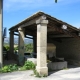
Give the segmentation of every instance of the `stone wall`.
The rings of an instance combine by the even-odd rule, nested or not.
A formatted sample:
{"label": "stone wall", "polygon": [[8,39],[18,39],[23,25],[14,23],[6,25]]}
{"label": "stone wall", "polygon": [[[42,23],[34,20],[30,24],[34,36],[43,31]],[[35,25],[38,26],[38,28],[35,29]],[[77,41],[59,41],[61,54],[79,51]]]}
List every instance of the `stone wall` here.
{"label": "stone wall", "polygon": [[56,56],[59,57],[65,57],[63,58],[69,62],[67,63],[78,65],[80,65],[80,40],[75,38],[63,38],[65,39],[61,39],[61,41],[57,41],[53,39],[54,40],[49,40],[48,38],[48,43],[52,43],[56,45]]}
{"label": "stone wall", "polygon": [[48,43],[47,46],[47,55],[50,57],[48,58],[55,56],[56,56],[56,46],[52,43]]}

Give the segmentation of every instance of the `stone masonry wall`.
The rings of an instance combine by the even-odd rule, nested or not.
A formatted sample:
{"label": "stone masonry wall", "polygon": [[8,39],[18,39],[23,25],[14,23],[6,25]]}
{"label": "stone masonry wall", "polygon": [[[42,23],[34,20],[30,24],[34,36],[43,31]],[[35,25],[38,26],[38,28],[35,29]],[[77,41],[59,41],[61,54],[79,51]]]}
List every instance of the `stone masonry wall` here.
{"label": "stone masonry wall", "polygon": [[64,57],[64,59],[68,61],[68,63],[76,65],[80,65],[80,40],[75,38],[65,38],[60,40],[63,42],[58,42],[53,40],[55,39],[51,40],[48,39],[48,43],[52,43],[56,45],[56,56],[59,57]]}

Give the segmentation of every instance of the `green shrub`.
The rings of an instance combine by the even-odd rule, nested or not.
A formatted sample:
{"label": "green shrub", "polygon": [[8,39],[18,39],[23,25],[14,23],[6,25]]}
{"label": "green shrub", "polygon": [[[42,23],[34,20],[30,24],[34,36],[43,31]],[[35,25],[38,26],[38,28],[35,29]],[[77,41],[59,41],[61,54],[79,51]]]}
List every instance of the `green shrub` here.
{"label": "green shrub", "polygon": [[43,77],[48,77],[44,74],[45,75],[41,75],[36,71],[38,70],[34,69],[33,72],[35,76],[40,78]]}
{"label": "green shrub", "polygon": [[3,47],[7,48],[6,49],[8,52],[10,49],[10,47],[8,45]]}
{"label": "green shrub", "polygon": [[18,70],[18,68],[17,64],[15,64],[11,67],[12,69],[12,71],[14,71]]}
{"label": "green shrub", "polygon": [[0,72],[1,74],[2,70],[0,67]]}
{"label": "green shrub", "polygon": [[63,70],[67,70],[69,69],[64,67]]}
{"label": "green shrub", "polygon": [[35,76],[37,77],[41,77],[37,71],[36,69],[34,70],[33,71]]}
{"label": "green shrub", "polygon": [[5,73],[15,71],[19,70],[18,69],[18,68],[17,64],[12,64],[14,65],[7,65],[1,68],[0,72]]}
{"label": "green shrub", "polygon": [[25,71],[27,69],[25,68],[27,67],[23,66],[19,68],[19,71]]}
{"label": "green shrub", "polygon": [[35,69],[35,64],[31,61],[25,61],[24,67],[26,67],[26,70]]}
{"label": "green shrub", "polygon": [[25,47],[26,52],[31,53],[33,52],[33,44],[31,42],[30,44],[26,44]]}
{"label": "green shrub", "polygon": [[14,51],[18,50],[18,46],[16,46],[15,48],[14,46]]}
{"label": "green shrub", "polygon": [[25,64],[21,67],[17,66],[17,64],[9,65],[7,65],[1,68],[0,71],[0,72],[5,73],[15,71],[21,70],[19,71],[28,70],[35,69],[35,65],[36,66],[32,61],[25,61]]}
{"label": "green shrub", "polygon": [[21,71],[26,70],[30,70],[35,69],[35,65],[36,66],[32,61],[25,61],[24,65],[18,69]]}

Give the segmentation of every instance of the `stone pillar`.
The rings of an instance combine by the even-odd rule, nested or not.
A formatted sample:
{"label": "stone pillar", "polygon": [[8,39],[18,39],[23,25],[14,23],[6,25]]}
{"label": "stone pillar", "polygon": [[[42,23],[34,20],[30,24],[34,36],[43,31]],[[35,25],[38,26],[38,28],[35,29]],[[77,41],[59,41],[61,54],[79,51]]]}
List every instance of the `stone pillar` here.
{"label": "stone pillar", "polygon": [[9,35],[10,33],[10,48],[9,59],[14,59],[14,32],[12,31],[10,31]]}
{"label": "stone pillar", "polygon": [[18,45],[19,51],[18,50],[19,58],[18,56],[19,60],[19,65],[23,65],[24,63],[24,50],[25,52],[24,45],[24,37],[25,37],[24,33],[24,29],[20,27],[18,28],[19,36],[19,41]]}
{"label": "stone pillar", "polygon": [[2,35],[3,37],[2,32],[2,27],[3,29],[2,20],[2,15],[3,9],[2,4],[3,6],[3,0],[0,0],[0,67],[2,67],[3,61],[3,46]]}
{"label": "stone pillar", "polygon": [[42,19],[36,21],[37,27],[37,64],[36,69],[39,73],[41,75],[48,75],[48,71],[47,62],[47,28],[48,20],[44,19],[44,17],[42,17]]}
{"label": "stone pillar", "polygon": [[36,36],[33,36],[33,52],[36,53],[37,53],[37,41]]}
{"label": "stone pillar", "polygon": [[35,59],[37,56],[37,41],[36,36],[33,36],[33,55]]}

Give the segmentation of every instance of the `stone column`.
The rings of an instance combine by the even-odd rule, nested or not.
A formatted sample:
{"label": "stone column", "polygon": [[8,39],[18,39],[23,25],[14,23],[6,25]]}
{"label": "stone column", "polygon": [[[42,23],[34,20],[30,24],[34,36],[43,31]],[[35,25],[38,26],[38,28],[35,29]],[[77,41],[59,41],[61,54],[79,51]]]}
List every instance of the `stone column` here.
{"label": "stone column", "polygon": [[19,34],[19,42],[18,46],[19,50],[18,52],[19,56],[18,59],[19,57],[19,65],[23,65],[24,63],[24,37],[25,37],[24,33],[24,29],[20,27],[18,28]]}
{"label": "stone column", "polygon": [[36,50],[37,46],[37,41],[36,36],[33,36],[33,52],[36,53],[37,53],[37,48]]}
{"label": "stone column", "polygon": [[36,21],[37,27],[37,64],[36,69],[39,73],[41,75],[48,75],[48,71],[47,62],[47,28],[48,20],[46,20],[42,15],[42,19],[40,19]]}
{"label": "stone column", "polygon": [[14,59],[14,32],[12,31],[10,31],[9,35],[10,33],[10,48],[9,59]]}
{"label": "stone column", "polygon": [[36,36],[33,36],[33,55],[35,59],[37,57],[36,53],[37,55],[37,41]]}
{"label": "stone column", "polygon": [[2,27],[3,29],[2,20],[2,15],[3,9],[2,4],[3,6],[3,0],[0,0],[0,67],[2,67],[3,61],[3,46],[2,35],[3,37],[2,32]]}

